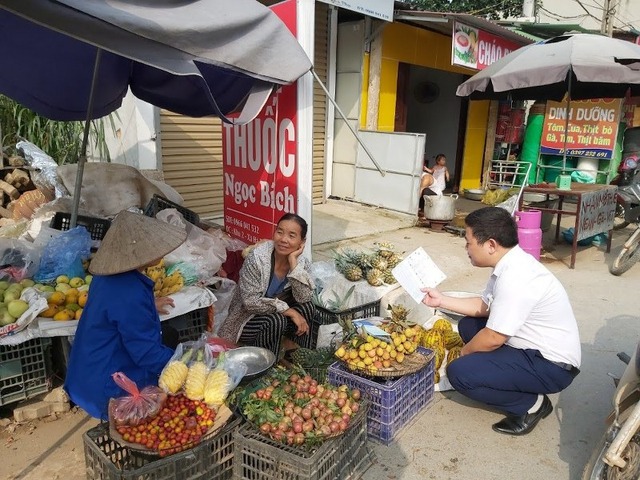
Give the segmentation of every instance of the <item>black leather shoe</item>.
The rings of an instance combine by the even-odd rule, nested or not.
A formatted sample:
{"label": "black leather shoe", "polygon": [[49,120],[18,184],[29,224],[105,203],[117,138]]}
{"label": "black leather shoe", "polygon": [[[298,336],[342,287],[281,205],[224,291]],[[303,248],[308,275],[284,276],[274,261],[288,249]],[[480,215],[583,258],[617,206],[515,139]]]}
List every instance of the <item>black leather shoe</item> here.
{"label": "black leather shoe", "polygon": [[492,426],[493,430],[499,433],[514,435],[525,435],[533,430],[536,425],[542,418],[546,418],[552,411],[553,407],[548,397],[544,395],[543,401],[541,406],[537,412],[523,415],[521,416],[507,416],[506,418]]}

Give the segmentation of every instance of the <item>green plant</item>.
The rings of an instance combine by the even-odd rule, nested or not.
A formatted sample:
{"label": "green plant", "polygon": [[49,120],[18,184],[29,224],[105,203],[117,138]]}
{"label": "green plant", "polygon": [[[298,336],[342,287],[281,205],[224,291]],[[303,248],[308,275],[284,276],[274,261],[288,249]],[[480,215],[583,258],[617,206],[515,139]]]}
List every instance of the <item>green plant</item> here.
{"label": "green plant", "polygon": [[[16,142],[23,139],[33,143],[54,159],[59,165],[77,162],[81,147],[84,123],[79,121],[66,122],[50,120],[38,114],[5,96],[0,95],[0,131],[2,135],[0,139],[0,144],[5,152],[12,153]],[[114,128],[114,122],[113,113],[105,118],[91,121],[89,141],[95,153],[102,159],[110,161],[105,131],[105,120]]]}

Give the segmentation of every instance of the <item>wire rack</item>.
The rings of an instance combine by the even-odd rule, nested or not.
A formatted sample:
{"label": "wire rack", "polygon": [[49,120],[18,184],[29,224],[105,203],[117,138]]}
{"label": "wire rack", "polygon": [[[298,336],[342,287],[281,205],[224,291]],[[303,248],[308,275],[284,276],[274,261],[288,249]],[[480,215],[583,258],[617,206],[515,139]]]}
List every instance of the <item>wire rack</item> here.
{"label": "wire rack", "polygon": [[531,163],[527,162],[512,160],[492,160],[490,169],[486,173],[484,181],[485,183],[484,189],[518,189],[517,195],[510,201],[508,205],[499,205],[509,210],[512,215],[514,213],[522,195],[524,187],[528,184],[529,175],[531,170]]}

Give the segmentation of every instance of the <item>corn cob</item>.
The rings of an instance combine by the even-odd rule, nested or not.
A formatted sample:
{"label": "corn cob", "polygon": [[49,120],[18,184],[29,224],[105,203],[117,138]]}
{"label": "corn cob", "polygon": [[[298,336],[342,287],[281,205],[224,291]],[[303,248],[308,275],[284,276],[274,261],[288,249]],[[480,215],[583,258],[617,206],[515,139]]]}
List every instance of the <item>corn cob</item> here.
{"label": "corn cob", "polygon": [[205,403],[211,406],[217,406],[222,404],[226,398],[227,393],[227,386],[229,377],[226,371],[222,368],[216,368],[208,374],[205,385],[204,397]]}
{"label": "corn cob", "polygon": [[196,360],[189,368],[185,384],[185,394],[189,400],[202,400],[204,397],[206,379],[208,370],[206,365],[202,360],[202,351],[200,351]]}
{"label": "corn cob", "polygon": [[182,387],[188,375],[188,368],[186,364],[191,356],[192,352],[190,349],[183,356],[180,360],[176,360],[170,361],[168,365],[165,366],[160,376],[158,384],[161,388],[169,393],[174,394],[178,392]]}

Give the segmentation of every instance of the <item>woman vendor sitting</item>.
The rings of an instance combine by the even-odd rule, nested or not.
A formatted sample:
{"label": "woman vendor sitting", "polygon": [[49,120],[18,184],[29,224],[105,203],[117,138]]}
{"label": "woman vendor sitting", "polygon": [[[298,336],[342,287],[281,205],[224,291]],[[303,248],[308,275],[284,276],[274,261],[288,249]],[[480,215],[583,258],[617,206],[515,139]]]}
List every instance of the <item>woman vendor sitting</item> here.
{"label": "woman vendor sitting", "polygon": [[98,251],[92,260],[89,269],[94,276],[91,284],[89,297],[78,326],[72,348],[64,387],[72,401],[92,416],[104,420],[108,419],[108,403],[110,398],[127,394],[113,382],[111,375],[116,372],[122,372],[135,382],[140,389],[149,385],[157,385],[158,377],[165,365],[173,355],[177,340],[177,331],[171,348],[164,345],[169,343],[167,336],[163,339],[158,311],[168,313],[162,310],[174,303],[168,298],[154,299],[154,282],[142,273],[145,267],[153,265],[184,242],[187,232],[170,224],[138,214],[125,211],[118,214],[105,236]]}
{"label": "woman vendor sitting", "polygon": [[272,240],[259,243],[248,255],[240,272],[239,281],[230,305],[228,316],[218,333],[222,337],[241,344],[266,348],[278,356],[283,336],[292,339],[301,346],[310,348],[312,344],[311,325],[315,309],[311,301],[313,292],[315,287],[310,275],[310,261],[301,255],[304,249],[308,223],[298,215],[287,213],[279,220]]}

